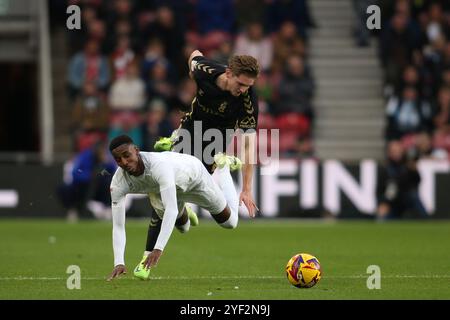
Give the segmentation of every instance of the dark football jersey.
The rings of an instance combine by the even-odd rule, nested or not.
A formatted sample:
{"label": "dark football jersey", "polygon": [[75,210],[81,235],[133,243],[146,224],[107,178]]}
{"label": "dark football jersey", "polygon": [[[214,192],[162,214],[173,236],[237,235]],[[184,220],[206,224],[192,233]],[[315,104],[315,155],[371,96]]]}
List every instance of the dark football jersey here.
{"label": "dark football jersey", "polygon": [[192,111],[189,117],[193,120],[202,121],[202,128],[235,129],[240,128],[244,130],[249,129],[256,129],[258,117],[258,108],[257,97],[252,87],[245,93],[237,97],[233,96],[230,92],[222,90],[216,83],[217,77],[226,71],[226,66],[201,56],[193,58],[191,65],[191,69],[193,77],[197,84],[197,93],[192,103]]}

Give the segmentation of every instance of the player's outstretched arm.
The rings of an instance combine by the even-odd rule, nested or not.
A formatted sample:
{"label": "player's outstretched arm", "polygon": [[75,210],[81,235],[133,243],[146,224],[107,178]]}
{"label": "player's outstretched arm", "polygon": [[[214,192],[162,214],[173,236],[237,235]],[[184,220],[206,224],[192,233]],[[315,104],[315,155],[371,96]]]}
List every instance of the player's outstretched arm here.
{"label": "player's outstretched arm", "polygon": [[244,144],[245,148],[244,161],[242,170],[243,180],[243,187],[239,199],[240,206],[243,202],[247,208],[250,217],[255,217],[256,211],[260,211],[253,200],[252,189],[253,175],[254,167],[253,163],[255,159],[255,154],[256,134],[244,134]]}
{"label": "player's outstretched arm", "polygon": [[113,229],[112,233],[114,260],[114,268],[107,280],[109,281],[117,277],[122,274],[126,273],[124,258],[125,248],[126,243],[125,220],[125,196],[118,197],[112,192],[111,196],[112,200],[112,215]]}
{"label": "player's outstretched arm", "polygon": [[160,185],[160,190],[162,202],[165,209],[160,231],[157,241],[152,251],[144,262],[144,267],[149,268],[156,266],[169,239],[173,231],[178,214],[178,210],[177,201],[175,181],[174,177],[167,173],[167,170],[162,170],[163,174],[156,178]]}

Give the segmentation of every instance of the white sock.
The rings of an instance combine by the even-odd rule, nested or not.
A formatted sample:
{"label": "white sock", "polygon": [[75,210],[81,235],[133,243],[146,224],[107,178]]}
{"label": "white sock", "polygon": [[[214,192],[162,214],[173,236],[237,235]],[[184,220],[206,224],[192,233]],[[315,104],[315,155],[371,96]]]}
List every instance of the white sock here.
{"label": "white sock", "polygon": [[238,209],[239,201],[237,193],[230,172],[229,166],[227,165],[222,168],[223,169],[218,169],[219,186],[224,194],[226,200],[231,212],[229,219],[220,225],[226,228],[235,228],[238,223]]}
{"label": "white sock", "polygon": [[144,255],[147,256],[152,252],[150,251],[144,251]]}

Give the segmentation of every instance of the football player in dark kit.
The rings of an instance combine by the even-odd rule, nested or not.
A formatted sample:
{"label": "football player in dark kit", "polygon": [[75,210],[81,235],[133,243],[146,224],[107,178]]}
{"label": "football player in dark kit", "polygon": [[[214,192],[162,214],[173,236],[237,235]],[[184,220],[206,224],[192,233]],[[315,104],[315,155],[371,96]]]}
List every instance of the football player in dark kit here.
{"label": "football player in dark kit", "polygon": [[[245,159],[250,159],[249,154],[255,146],[250,139],[256,137],[256,131],[258,115],[258,104],[256,95],[252,87],[255,82],[259,72],[259,67],[256,59],[247,55],[232,56],[227,67],[204,57],[197,49],[191,55],[189,59],[190,76],[197,82],[197,93],[192,103],[192,110],[182,120],[181,128],[190,133],[191,137],[191,153],[196,156],[194,144],[202,142],[201,152],[203,153],[210,142],[203,137],[203,133],[209,129],[217,129],[221,131],[223,139],[223,144],[221,152],[226,152],[226,147],[230,142],[235,129],[241,129],[246,132],[245,147]],[[248,209],[252,217],[255,208],[251,193],[251,186],[253,171],[253,165],[247,161],[243,165],[243,191],[240,197]],[[205,159],[201,159],[211,175],[216,167],[214,162],[206,162]],[[180,143],[180,139],[175,138],[173,151],[178,151],[176,146]],[[201,130],[194,130],[196,121],[201,126]]]}
{"label": "football player in dark kit", "polygon": [[[257,61],[254,57],[246,55],[232,56],[227,66],[204,57],[200,51],[196,50],[188,58],[189,76],[196,81],[197,87],[197,92],[192,102],[190,112],[185,115],[180,126],[170,138],[161,138],[155,145],[155,151],[173,151],[192,154],[200,159],[211,174],[213,173],[217,164],[226,162],[232,171],[242,167],[243,185],[239,198],[239,204],[244,203],[248,211],[250,217],[254,217],[258,209],[254,201],[252,193],[253,166],[252,159],[255,159],[256,147],[256,132],[258,116],[258,102],[253,86],[259,73],[259,66]],[[244,157],[243,163],[236,157],[226,155],[226,149],[236,129],[241,129],[243,133]],[[153,249],[161,227],[161,220],[154,215],[149,226],[147,239],[146,254],[150,253]],[[206,147],[212,142],[204,138],[204,133],[209,129],[220,130],[223,143],[220,152]],[[142,275],[142,270],[149,265],[145,255],[136,270],[141,270],[140,275],[135,272],[135,276],[142,278],[148,278],[149,272]],[[198,224],[197,218],[189,206],[185,206],[193,226]],[[186,132],[190,138],[190,142],[184,141]],[[186,148],[186,144],[190,144],[190,148]],[[206,149],[207,157],[203,154]]]}
{"label": "football player in dark kit", "polygon": [[[225,132],[241,128],[244,132],[252,130],[244,136],[245,150],[243,169],[243,187],[240,199],[248,209],[250,216],[254,216],[256,207],[253,200],[251,191],[252,187],[253,165],[248,160],[255,147],[256,131],[258,115],[258,104],[256,95],[252,87],[259,73],[259,65],[255,58],[245,55],[231,57],[228,66],[223,65],[204,57],[200,51],[196,50],[190,56],[188,63],[190,75],[197,83],[197,93],[193,100],[191,112],[184,117],[180,128],[188,131],[191,136],[191,153],[197,157],[194,143],[202,142],[202,153],[211,141],[204,141],[203,133],[209,129],[217,129],[221,131],[223,139],[223,147],[222,152],[224,152],[232,137]],[[215,163],[206,163],[205,159],[201,159],[210,173],[214,173]],[[173,150],[178,151],[176,146],[180,143],[180,139],[175,138]],[[201,130],[194,130],[195,122],[201,122]]]}

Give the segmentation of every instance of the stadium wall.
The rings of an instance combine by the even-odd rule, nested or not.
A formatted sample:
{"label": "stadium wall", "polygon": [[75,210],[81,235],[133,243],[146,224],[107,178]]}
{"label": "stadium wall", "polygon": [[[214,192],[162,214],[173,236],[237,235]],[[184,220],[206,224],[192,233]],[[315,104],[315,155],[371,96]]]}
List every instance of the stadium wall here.
{"label": "stadium wall", "polygon": [[[323,217],[352,218],[373,218],[377,203],[377,185],[382,167],[373,160],[364,160],[357,164],[345,164],[336,160],[327,160],[320,162],[309,160],[284,159],[265,167],[258,167],[255,176],[255,197],[263,217],[299,217],[316,218]],[[65,212],[56,197],[55,189],[63,180],[63,165],[42,166],[38,165],[10,165],[2,164],[0,168],[0,217],[65,217]],[[434,218],[450,218],[450,198],[447,193],[450,188],[450,161],[422,160],[417,164],[421,175],[420,196],[430,216]],[[128,216],[150,216],[148,200],[143,196],[131,199],[128,211]],[[236,183],[239,189],[240,182],[237,178]]]}

